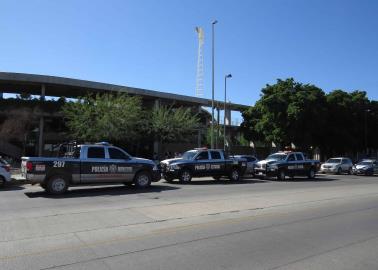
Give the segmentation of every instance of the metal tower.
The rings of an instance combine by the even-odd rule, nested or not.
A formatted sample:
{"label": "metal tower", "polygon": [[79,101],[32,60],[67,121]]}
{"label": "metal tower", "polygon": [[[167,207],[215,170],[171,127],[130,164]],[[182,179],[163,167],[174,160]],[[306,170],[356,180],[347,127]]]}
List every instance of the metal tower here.
{"label": "metal tower", "polygon": [[198,39],[198,53],[197,66],[196,83],[195,96],[198,97],[203,97],[204,93],[204,89],[203,80],[204,76],[203,55],[204,34],[204,30],[200,27],[196,27],[195,29],[197,33]]}

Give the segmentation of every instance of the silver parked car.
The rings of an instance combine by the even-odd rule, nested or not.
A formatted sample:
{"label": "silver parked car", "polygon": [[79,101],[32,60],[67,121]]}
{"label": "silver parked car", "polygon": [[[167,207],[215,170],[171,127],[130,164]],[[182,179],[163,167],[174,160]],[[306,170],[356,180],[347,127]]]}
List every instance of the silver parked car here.
{"label": "silver parked car", "polygon": [[371,175],[378,174],[378,161],[374,159],[365,159],[353,166],[353,174],[359,175],[357,174],[367,175]]}
{"label": "silver parked car", "polygon": [[11,166],[2,158],[0,156],[0,187],[4,185],[6,182],[10,182],[11,181],[11,177],[10,170]]}
{"label": "silver parked car", "polygon": [[338,157],[336,158],[331,158],[321,165],[320,170],[321,173],[331,173],[338,174],[345,173],[352,174],[353,164],[350,158],[342,157]]}
{"label": "silver parked car", "polygon": [[247,160],[247,168],[245,172],[245,174],[249,174],[254,175],[254,169],[257,162],[259,161],[255,156],[251,155],[236,155],[233,157],[238,158],[242,158]]}

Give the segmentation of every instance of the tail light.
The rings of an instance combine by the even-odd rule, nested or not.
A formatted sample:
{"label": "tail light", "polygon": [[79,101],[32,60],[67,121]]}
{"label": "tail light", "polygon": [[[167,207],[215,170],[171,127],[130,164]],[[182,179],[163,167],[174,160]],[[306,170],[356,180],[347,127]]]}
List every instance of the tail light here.
{"label": "tail light", "polygon": [[10,172],[11,167],[8,163],[7,165],[3,165],[2,168],[3,168],[8,172]]}
{"label": "tail light", "polygon": [[32,162],[28,161],[26,164],[26,168],[28,172],[31,171],[32,171],[33,167],[33,166]]}

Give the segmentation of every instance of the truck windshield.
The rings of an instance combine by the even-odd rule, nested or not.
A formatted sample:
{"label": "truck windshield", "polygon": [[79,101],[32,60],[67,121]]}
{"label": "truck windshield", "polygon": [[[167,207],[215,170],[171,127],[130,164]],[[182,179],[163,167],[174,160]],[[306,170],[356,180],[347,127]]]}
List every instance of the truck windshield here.
{"label": "truck windshield", "polygon": [[338,159],[332,158],[328,160],[327,159],[326,163],[331,163],[336,164],[341,163],[341,159]]}
{"label": "truck windshield", "polygon": [[192,160],[194,156],[199,152],[195,150],[191,150],[186,152],[182,155],[182,159],[188,160]]}
{"label": "truck windshield", "polygon": [[287,155],[288,154],[272,154],[273,155],[269,155],[267,158],[267,160],[275,160],[277,161],[286,159]]}
{"label": "truck windshield", "polygon": [[374,163],[371,161],[362,161],[358,163],[356,164],[358,165],[371,165]]}

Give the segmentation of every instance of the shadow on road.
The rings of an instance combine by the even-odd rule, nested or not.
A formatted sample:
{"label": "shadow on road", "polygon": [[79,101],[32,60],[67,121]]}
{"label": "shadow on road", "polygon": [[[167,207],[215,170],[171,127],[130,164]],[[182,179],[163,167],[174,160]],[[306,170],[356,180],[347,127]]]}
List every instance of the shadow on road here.
{"label": "shadow on road", "polygon": [[165,191],[175,190],[179,189],[178,187],[168,186],[153,185],[147,189],[138,189],[134,187],[117,186],[105,187],[85,188],[75,189],[74,187],[68,190],[65,194],[61,195],[51,195],[43,190],[35,192],[25,192],[25,195],[30,198],[48,198],[57,199],[74,198],[85,197],[108,196],[119,196],[132,194],[153,193]]}
{"label": "shadow on road", "polygon": [[[224,178],[223,180],[222,178],[219,180],[192,180],[189,185],[232,185],[251,184],[262,183],[267,182],[264,180],[248,178],[245,178],[239,181],[229,181],[231,180]],[[170,184],[184,185],[178,181],[174,181],[174,182]]]}
{"label": "shadow on road", "polygon": [[0,192],[3,191],[10,191],[21,190],[26,189],[22,186],[17,184],[11,183],[6,183],[6,184],[1,186],[0,184]]}
{"label": "shadow on road", "polygon": [[342,180],[339,178],[333,177],[329,177],[322,175],[315,175],[317,176],[313,179],[309,179],[308,177],[304,177],[286,178],[284,181],[278,180],[274,178],[270,179],[273,181],[282,182],[320,182],[335,181]]}

